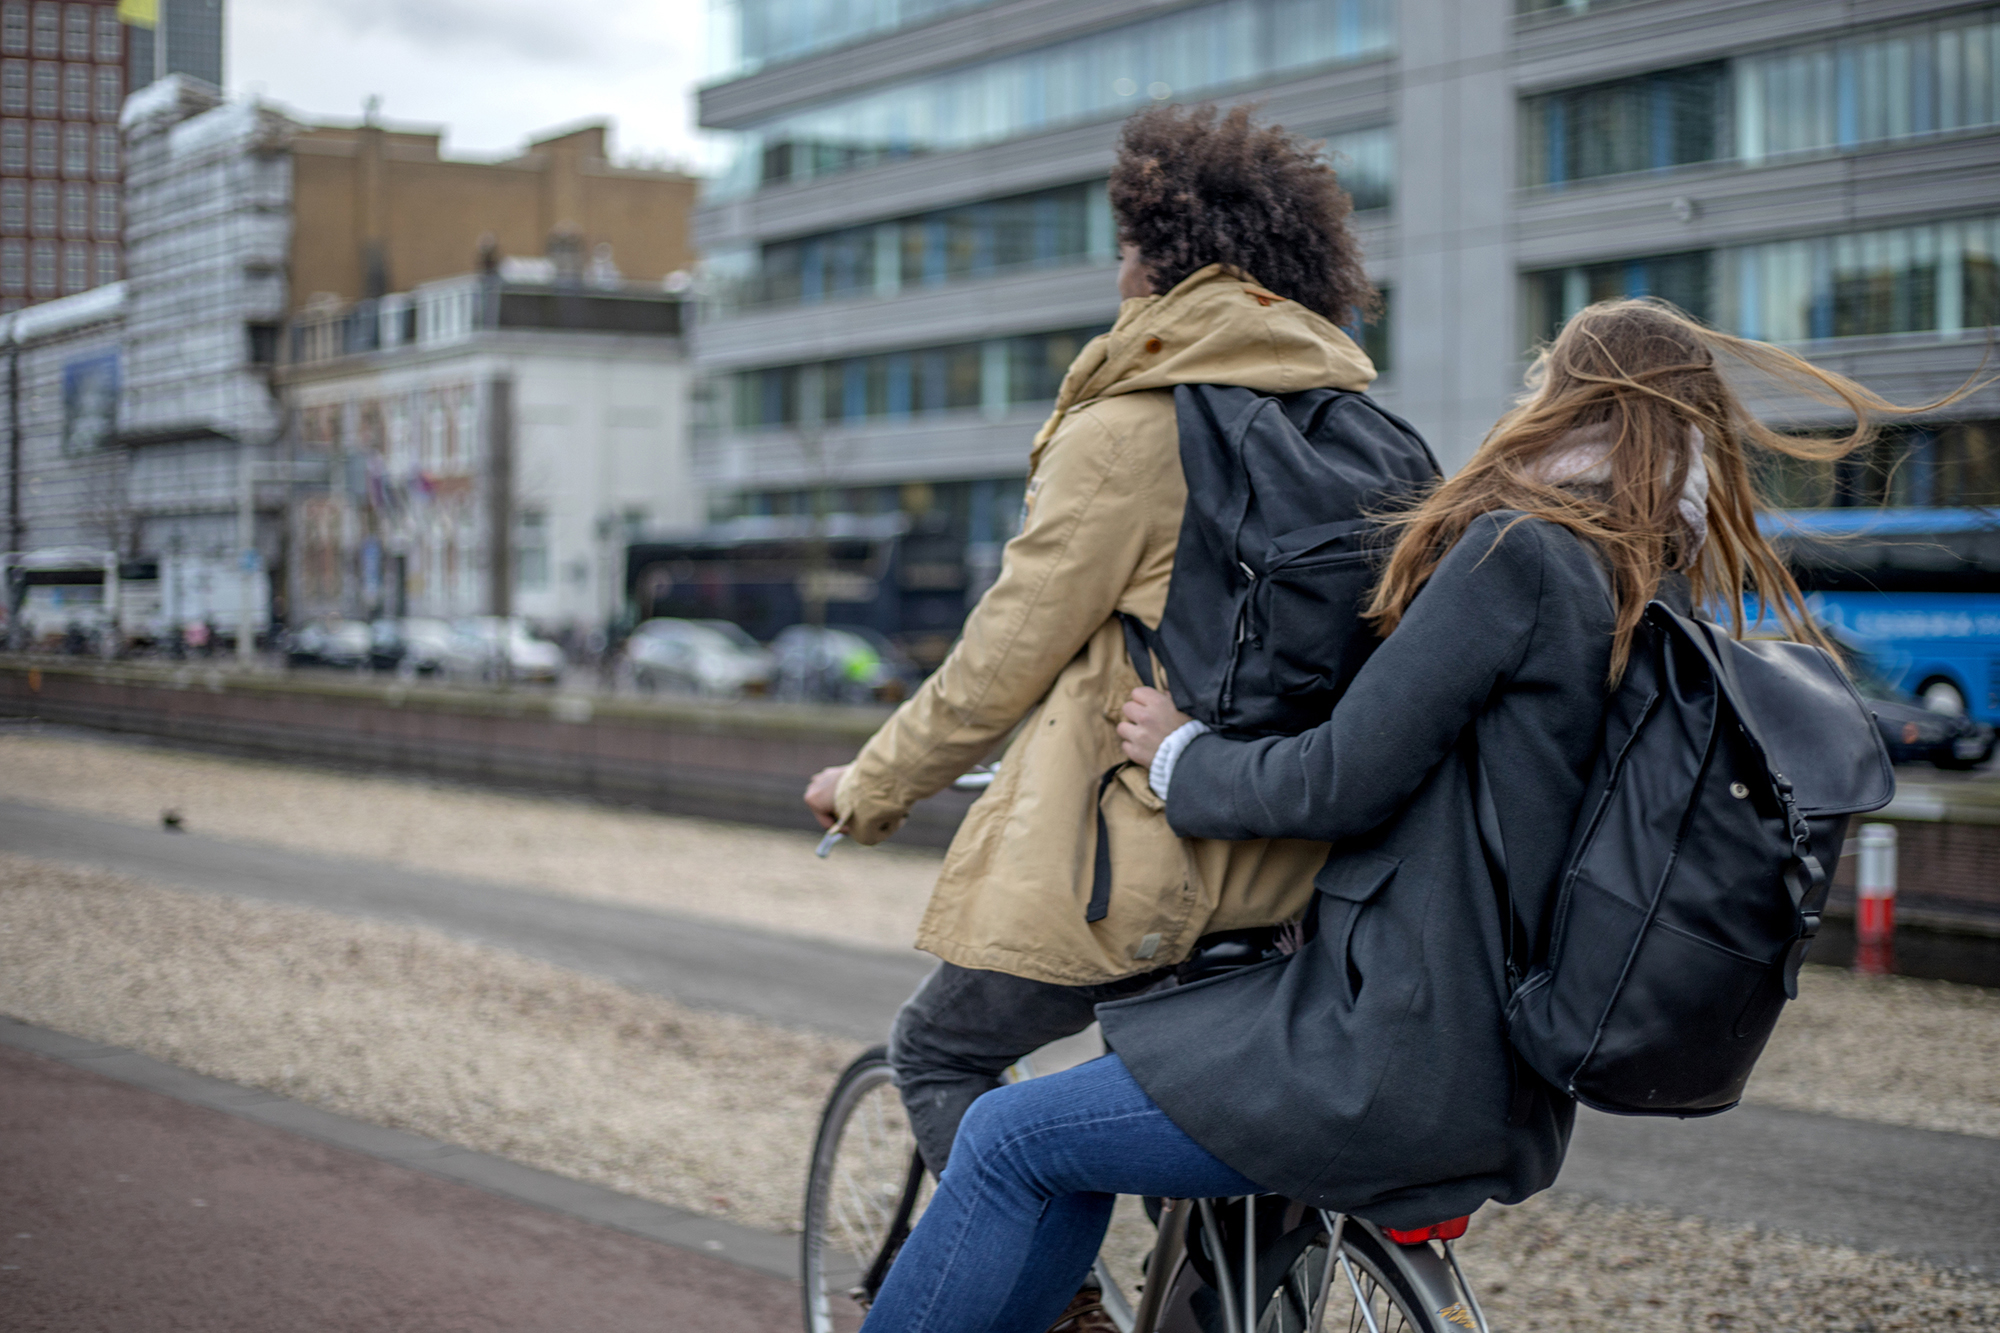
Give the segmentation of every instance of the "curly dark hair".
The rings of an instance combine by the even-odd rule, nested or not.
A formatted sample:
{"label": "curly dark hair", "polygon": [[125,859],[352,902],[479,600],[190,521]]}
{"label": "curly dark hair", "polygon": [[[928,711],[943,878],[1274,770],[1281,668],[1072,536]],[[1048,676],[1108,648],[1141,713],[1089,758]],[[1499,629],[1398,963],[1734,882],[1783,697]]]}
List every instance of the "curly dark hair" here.
{"label": "curly dark hair", "polygon": [[1353,204],[1318,145],[1280,126],[1254,124],[1250,108],[1240,106],[1223,113],[1211,104],[1184,109],[1166,103],[1136,113],[1125,123],[1108,191],[1123,242],[1136,246],[1156,290],[1165,292],[1208,263],[1233,265],[1270,289],[1345,327],[1376,311],[1379,298],[1363,269],[1359,247],[1347,225]]}

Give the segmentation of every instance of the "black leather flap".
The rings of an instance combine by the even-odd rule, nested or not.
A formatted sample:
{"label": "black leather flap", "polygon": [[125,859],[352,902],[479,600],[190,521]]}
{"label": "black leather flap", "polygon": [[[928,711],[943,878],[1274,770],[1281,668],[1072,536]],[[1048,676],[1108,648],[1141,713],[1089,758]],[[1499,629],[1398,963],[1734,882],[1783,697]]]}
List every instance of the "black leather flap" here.
{"label": "black leather flap", "polygon": [[1772,772],[1790,780],[1799,810],[1809,816],[1849,814],[1879,809],[1893,798],[1895,787],[1893,770],[1875,720],[1831,655],[1814,646],[1778,640],[1737,641],[1715,626],[1673,615],[1678,628],[1698,645],[1714,664],[1722,689],[1763,749]]}
{"label": "black leather flap", "polygon": [[1400,864],[1400,859],[1373,852],[1357,852],[1331,857],[1314,878],[1317,890],[1329,896],[1357,903],[1367,902],[1392,879]]}

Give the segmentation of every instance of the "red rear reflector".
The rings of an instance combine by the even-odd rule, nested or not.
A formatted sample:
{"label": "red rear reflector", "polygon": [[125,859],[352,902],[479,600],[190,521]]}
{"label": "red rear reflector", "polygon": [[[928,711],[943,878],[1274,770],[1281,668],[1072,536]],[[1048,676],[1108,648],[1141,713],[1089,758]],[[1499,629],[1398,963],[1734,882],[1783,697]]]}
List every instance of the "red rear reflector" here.
{"label": "red rear reflector", "polygon": [[1384,1228],[1384,1233],[1394,1242],[1400,1245],[1412,1245],[1434,1240],[1448,1241],[1458,1239],[1466,1233],[1469,1222],[1469,1214],[1420,1229],[1404,1230]]}

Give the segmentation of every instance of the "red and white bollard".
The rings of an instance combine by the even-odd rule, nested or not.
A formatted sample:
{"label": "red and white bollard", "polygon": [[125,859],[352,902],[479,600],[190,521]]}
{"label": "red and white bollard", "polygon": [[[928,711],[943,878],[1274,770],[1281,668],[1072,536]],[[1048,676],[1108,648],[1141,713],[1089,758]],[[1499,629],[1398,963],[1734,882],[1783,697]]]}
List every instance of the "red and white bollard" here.
{"label": "red and white bollard", "polygon": [[1895,896],[1897,891],[1897,830],[1888,823],[1868,823],[1861,827],[1857,883],[1857,899],[1855,971],[1876,976],[1894,971],[1893,942]]}

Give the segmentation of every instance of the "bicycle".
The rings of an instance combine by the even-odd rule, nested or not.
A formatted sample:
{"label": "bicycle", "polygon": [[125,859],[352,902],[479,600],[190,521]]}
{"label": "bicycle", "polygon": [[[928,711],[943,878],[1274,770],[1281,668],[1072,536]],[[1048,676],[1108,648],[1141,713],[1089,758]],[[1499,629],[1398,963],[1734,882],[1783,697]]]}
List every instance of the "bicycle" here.
{"label": "bicycle", "polygon": [[[1109,1315],[1124,1333],[1300,1333],[1332,1327],[1354,1333],[1488,1333],[1488,1325],[1451,1245],[1464,1232],[1466,1218],[1415,1231],[1397,1231],[1272,1195],[1219,1199],[1145,1201],[1157,1231],[1135,1308],[1101,1254],[1095,1266]],[[931,1185],[893,1085],[885,1047],[877,1046],[859,1056],[839,1078],[822,1117],[809,1173],[801,1256],[806,1333],[853,1333],[928,1200]]]}
{"label": "bicycle", "polygon": [[[1107,1312],[1122,1333],[1315,1333],[1330,1326],[1352,1333],[1490,1333],[1485,1316],[1452,1248],[1469,1219],[1459,1218],[1414,1231],[1398,1231],[1271,1194],[1227,1199],[1145,1199],[1156,1232],[1134,1306],[1101,1252],[1094,1264]],[[931,1183],[895,1087],[884,1045],[865,1051],[841,1073],[823,1112],[808,1173],[801,1255],[806,1333],[854,1333],[929,1199]],[[992,770],[981,768],[954,784],[973,790],[992,782]],[[1036,1076],[1032,1055],[1008,1072],[1014,1078]],[[819,844],[823,858],[844,835],[836,827]]]}

